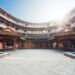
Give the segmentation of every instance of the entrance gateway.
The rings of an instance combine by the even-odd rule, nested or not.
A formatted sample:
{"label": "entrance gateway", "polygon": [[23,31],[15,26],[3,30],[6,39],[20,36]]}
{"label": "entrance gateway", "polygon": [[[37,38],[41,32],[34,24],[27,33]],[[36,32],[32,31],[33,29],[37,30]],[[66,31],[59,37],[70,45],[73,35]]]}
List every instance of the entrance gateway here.
{"label": "entrance gateway", "polygon": [[5,28],[1,30],[0,33],[0,50],[7,50],[16,49],[17,41],[18,38],[21,38],[19,37],[23,35],[19,35],[21,34],[15,32],[10,28]]}
{"label": "entrance gateway", "polygon": [[25,48],[49,48],[48,43],[50,42],[46,39],[27,39],[25,43]]}
{"label": "entrance gateway", "polygon": [[26,34],[25,39],[26,39],[25,42],[25,48],[43,48],[41,49],[45,48],[49,48],[49,43],[48,34]]}

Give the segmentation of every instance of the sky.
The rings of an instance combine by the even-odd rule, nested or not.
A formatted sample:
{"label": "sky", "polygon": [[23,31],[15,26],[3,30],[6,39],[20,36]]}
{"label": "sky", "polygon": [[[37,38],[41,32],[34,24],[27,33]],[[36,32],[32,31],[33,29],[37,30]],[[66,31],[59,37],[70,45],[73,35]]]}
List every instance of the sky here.
{"label": "sky", "polygon": [[25,21],[37,23],[46,22],[53,20],[59,20],[63,18],[71,9],[75,7],[75,0],[0,0],[0,6],[2,7],[8,12],[12,15],[20,19]]}

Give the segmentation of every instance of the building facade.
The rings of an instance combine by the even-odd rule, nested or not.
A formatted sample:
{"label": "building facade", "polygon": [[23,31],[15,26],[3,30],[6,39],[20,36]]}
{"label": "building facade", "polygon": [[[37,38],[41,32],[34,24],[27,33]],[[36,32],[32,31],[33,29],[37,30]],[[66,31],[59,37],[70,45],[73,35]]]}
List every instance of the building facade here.
{"label": "building facade", "polygon": [[13,16],[4,9],[2,8],[0,8],[0,49],[7,49],[11,50],[9,49],[24,48],[51,48],[66,49],[70,49],[75,47],[75,24],[74,26],[75,22],[75,18],[74,11],[72,15],[69,15],[72,17],[66,17],[68,18],[64,19],[64,22],[60,23],[56,21],[52,21],[45,23],[33,23],[25,21],[23,21]]}
{"label": "building facade", "polygon": [[52,31],[58,28],[56,26],[52,26],[51,23],[53,22],[41,23],[32,23],[20,20],[21,19],[18,19],[15,17],[11,15],[7,12],[6,11],[5,9],[1,8],[0,9],[0,47],[1,47],[0,49],[8,49],[23,48],[49,48],[50,46],[50,40],[51,38],[50,33],[53,34],[54,34],[54,31]]}
{"label": "building facade", "polygon": [[64,19],[64,23],[63,28],[61,31],[56,34],[55,35],[54,37],[55,47],[61,49],[74,50],[75,48],[75,7],[73,10],[68,13]]}

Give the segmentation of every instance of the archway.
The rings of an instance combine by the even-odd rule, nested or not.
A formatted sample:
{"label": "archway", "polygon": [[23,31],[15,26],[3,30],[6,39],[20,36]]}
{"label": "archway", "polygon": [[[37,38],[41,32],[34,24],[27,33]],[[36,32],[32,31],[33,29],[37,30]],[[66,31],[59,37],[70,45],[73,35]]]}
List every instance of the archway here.
{"label": "archway", "polygon": [[6,38],[4,39],[5,43],[5,49],[13,49],[14,45],[14,40],[10,38]]}
{"label": "archway", "polygon": [[71,38],[65,38],[61,39],[63,46],[64,49],[68,49],[75,48],[75,39]]}

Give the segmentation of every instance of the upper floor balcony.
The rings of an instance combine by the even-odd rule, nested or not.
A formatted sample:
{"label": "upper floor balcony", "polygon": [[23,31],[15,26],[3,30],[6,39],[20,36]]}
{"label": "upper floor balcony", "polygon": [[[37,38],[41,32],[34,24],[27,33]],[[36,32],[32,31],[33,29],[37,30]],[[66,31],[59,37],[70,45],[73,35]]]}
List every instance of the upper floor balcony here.
{"label": "upper floor balcony", "polygon": [[24,34],[26,35],[22,37],[25,39],[48,39],[49,38],[49,34]]}
{"label": "upper floor balcony", "polygon": [[13,23],[18,25],[26,27],[25,26],[25,24],[20,22],[15,22],[17,21],[13,20],[5,15],[4,15],[0,13],[0,16],[9,21]]}
{"label": "upper floor balcony", "polygon": [[49,32],[47,31],[27,31],[24,33],[29,34],[47,34]]}
{"label": "upper floor balcony", "polygon": [[50,26],[48,22],[46,23],[34,23],[23,21],[11,15],[3,9],[1,7],[0,10],[0,16],[9,21],[15,24],[16,25],[23,26],[23,27],[36,28],[48,28]]}

